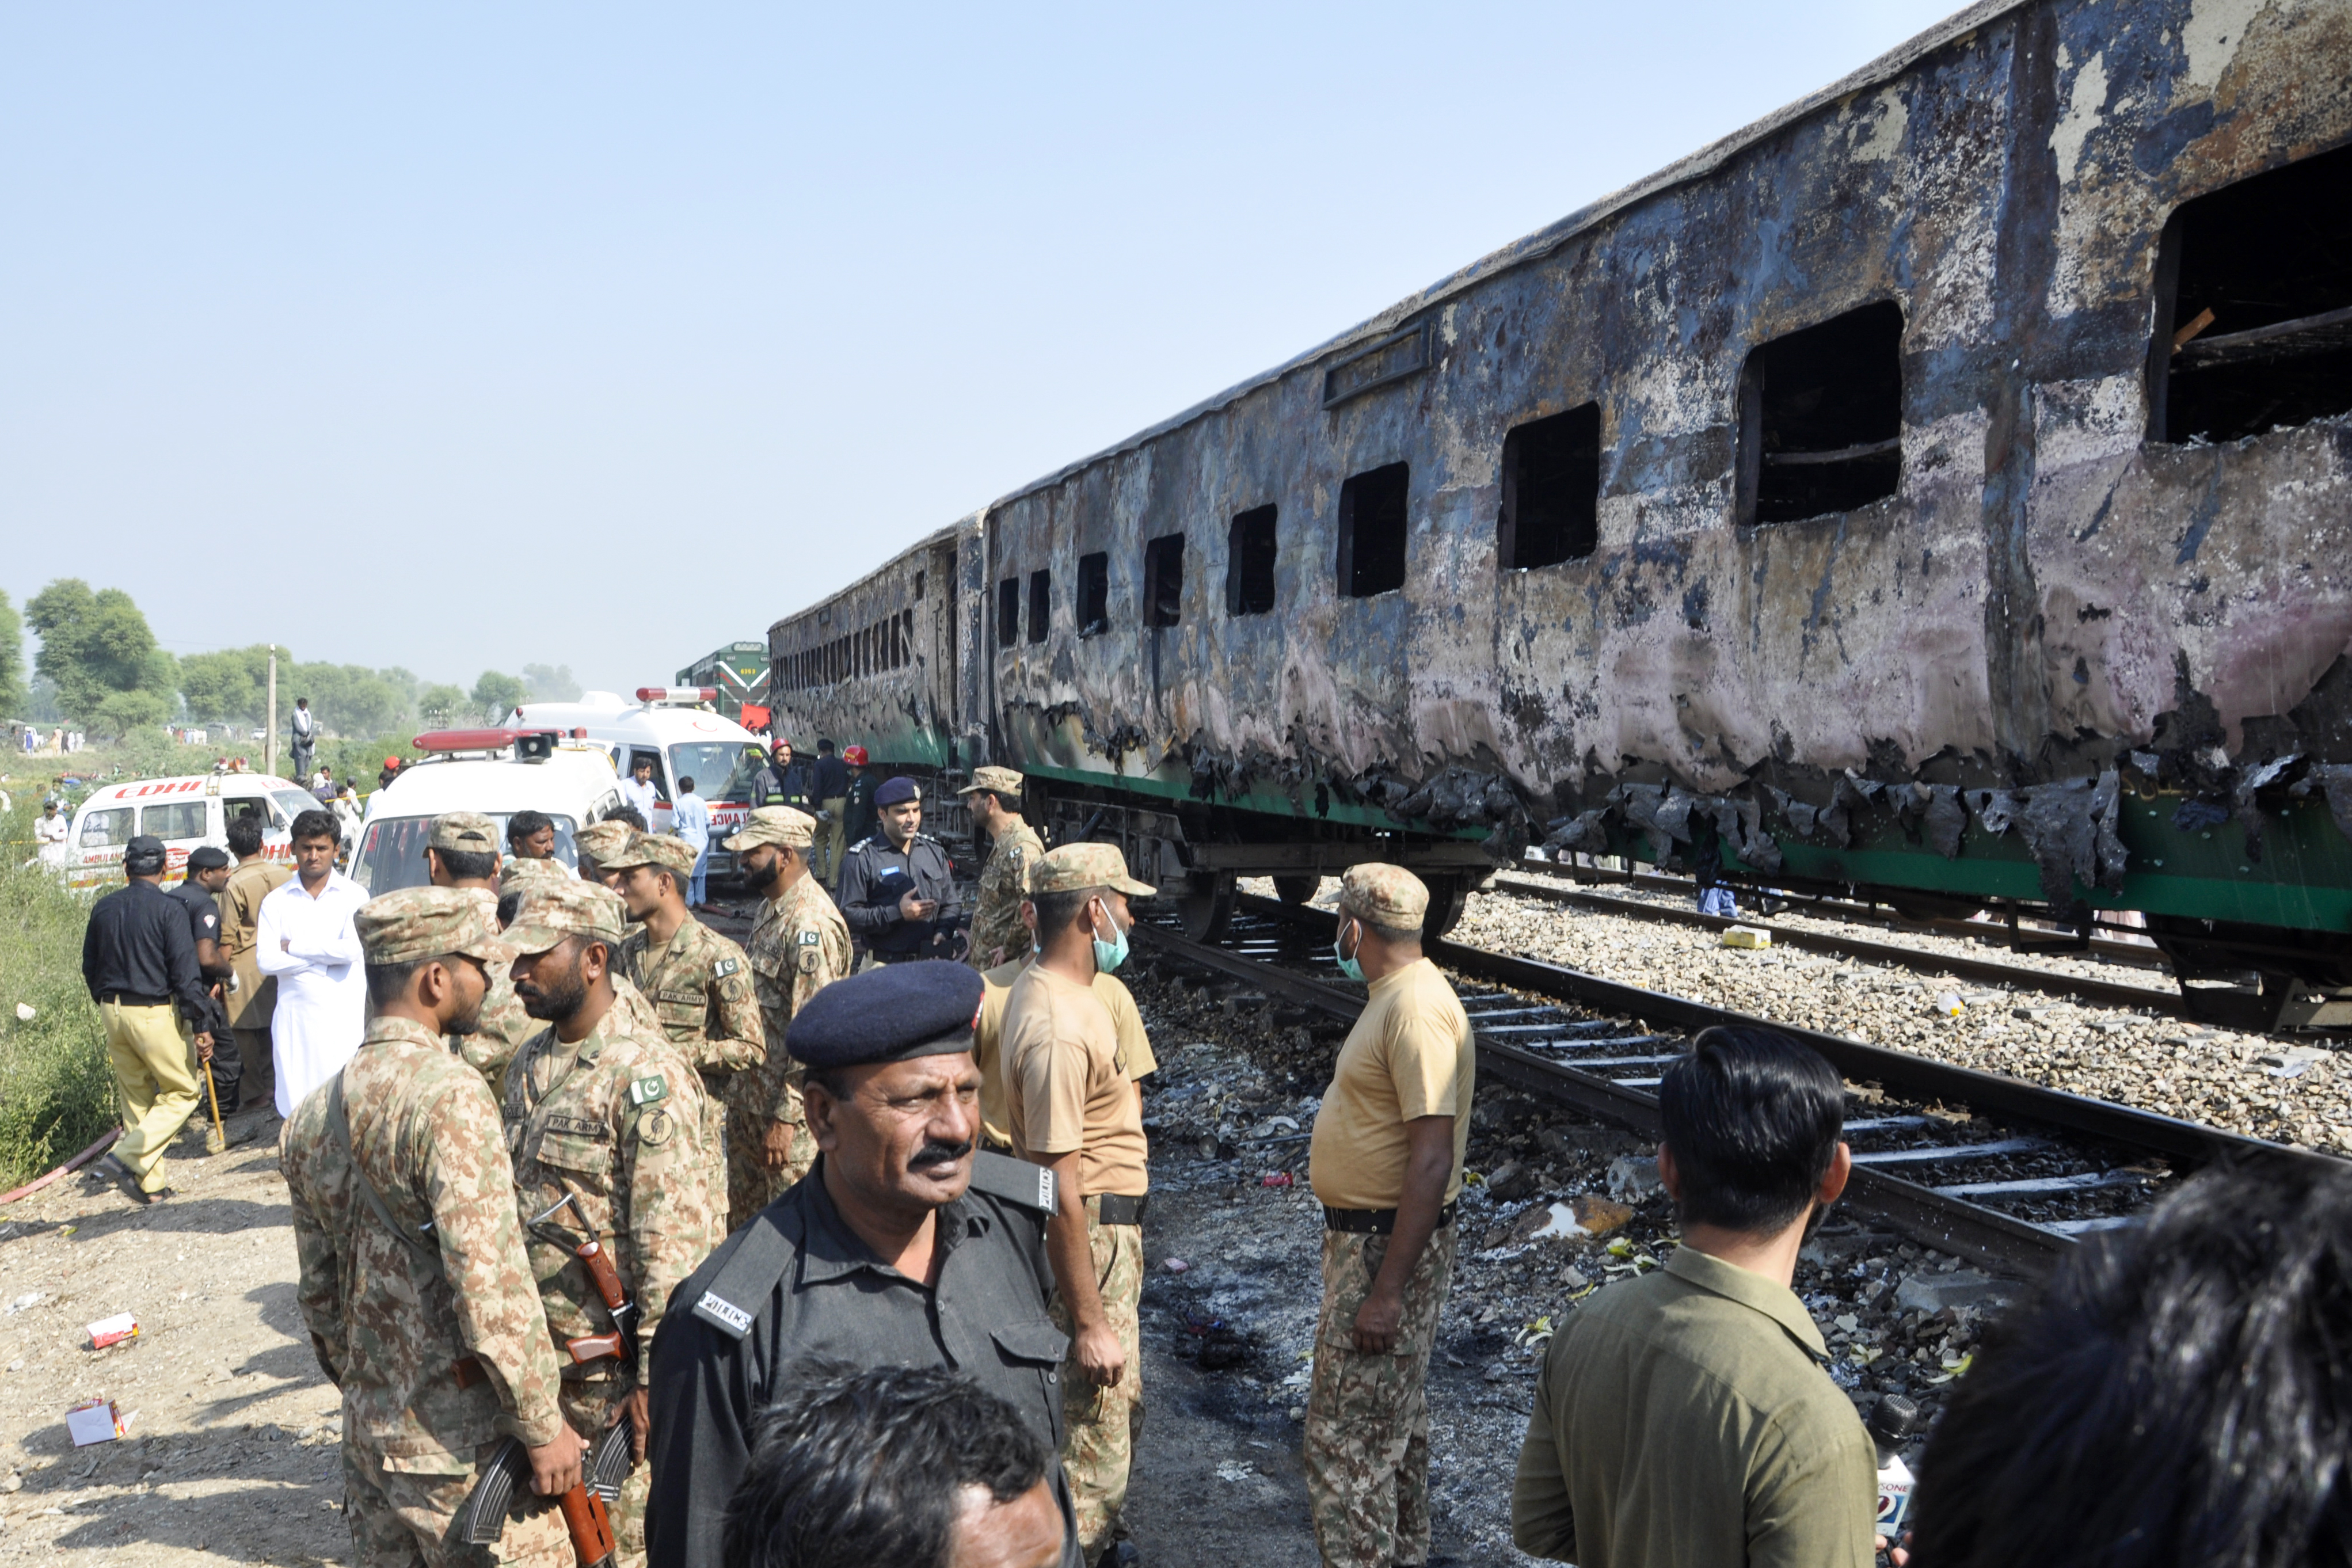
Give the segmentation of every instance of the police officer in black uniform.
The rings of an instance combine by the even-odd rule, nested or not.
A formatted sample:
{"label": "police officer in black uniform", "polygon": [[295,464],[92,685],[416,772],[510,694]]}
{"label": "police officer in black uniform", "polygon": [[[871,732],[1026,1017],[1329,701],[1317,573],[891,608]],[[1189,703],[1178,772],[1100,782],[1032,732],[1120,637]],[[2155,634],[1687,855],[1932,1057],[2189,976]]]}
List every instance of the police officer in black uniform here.
{"label": "police officer in black uniform", "polygon": [[751,784],[753,807],[782,804],[814,814],[807,768],[794,761],[793,748],[788,740],[779,737],[772,742],[771,760],[753,773]]}
{"label": "police officer in black uniform", "polygon": [[[806,1069],[805,1114],[821,1154],[812,1172],[727,1241],[677,1290],[656,1334],[652,1359],[648,1561],[670,1568],[720,1568],[725,1507],[743,1473],[759,1418],[798,1362],[821,1356],[858,1365],[939,1365],[964,1374],[1012,1404],[1055,1454],[1063,1439],[1058,1370],[1068,1342],[1047,1316],[1052,1277],[1044,1248],[1045,1224],[1055,1203],[1051,1172],[977,1149],[979,1072],[971,1053],[982,983],[968,966],[937,962],[874,969],[820,990],[791,1024],[786,1047]],[[1066,1522],[1065,1568],[1081,1563],[1067,1486],[1056,1460],[1050,1479]]]}
{"label": "police officer in black uniform", "polygon": [[960,958],[959,927],[961,919],[948,852],[939,841],[921,832],[920,790],[912,779],[898,775],[882,784],[873,797],[880,815],[881,829],[849,847],[837,900],[854,940],[863,951],[884,964],[911,960]]}
{"label": "police officer in black uniform", "polygon": [[123,1179],[128,1194],[144,1205],[172,1194],[161,1162],[171,1141],[196,1108],[198,1092],[186,1058],[190,1043],[206,1058],[211,1055],[210,999],[204,990],[185,910],[159,887],[166,868],[166,847],[159,837],[141,834],[128,842],[122,862],[127,884],[93,905],[86,926],[82,966],[86,984],[104,1024],[124,1121],[124,1132],[100,1166]]}
{"label": "police officer in black uniform", "polygon": [[225,888],[233,865],[226,850],[205,844],[189,854],[184,880],[166,893],[186,910],[200,975],[213,1005],[205,1026],[215,1044],[209,1069],[222,1116],[237,1110],[242,1075],[241,1058],[229,1027],[219,989],[234,978],[234,963],[220,951],[221,918],[216,897]]}

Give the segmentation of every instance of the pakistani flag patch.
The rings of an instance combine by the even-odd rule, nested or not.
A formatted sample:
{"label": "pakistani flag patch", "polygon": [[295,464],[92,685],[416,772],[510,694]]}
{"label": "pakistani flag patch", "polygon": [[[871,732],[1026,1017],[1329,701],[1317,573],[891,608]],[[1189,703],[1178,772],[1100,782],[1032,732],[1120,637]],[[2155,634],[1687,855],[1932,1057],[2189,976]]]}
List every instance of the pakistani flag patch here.
{"label": "pakistani flag patch", "polygon": [[738,959],[731,957],[726,957],[716,962],[713,966],[714,978],[724,979],[737,973],[740,966]]}
{"label": "pakistani flag patch", "polygon": [[661,1075],[655,1074],[634,1079],[629,1086],[628,1094],[632,1105],[641,1108],[659,1100],[667,1094],[666,1081]]}

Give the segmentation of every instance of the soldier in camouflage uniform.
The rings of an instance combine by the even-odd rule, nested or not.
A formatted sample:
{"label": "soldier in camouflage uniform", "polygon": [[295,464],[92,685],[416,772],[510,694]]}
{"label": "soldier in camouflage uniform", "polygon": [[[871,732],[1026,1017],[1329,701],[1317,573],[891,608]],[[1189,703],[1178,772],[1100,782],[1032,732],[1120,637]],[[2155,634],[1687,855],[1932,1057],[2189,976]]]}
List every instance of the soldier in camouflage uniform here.
{"label": "soldier in camouflage uniform", "polygon": [[807,1128],[801,1093],[803,1072],[783,1047],[790,1021],[819,989],[852,972],[852,952],[845,922],[811,869],[810,854],[817,824],[806,814],[786,805],[755,809],[743,831],[727,840],[750,887],[763,894],[748,945],[750,961],[768,1044],[765,1065],[758,1072],[740,1075],[728,1110],[730,1233],[736,1231],[806,1173],[818,1152]]}
{"label": "soldier in camouflage uniform", "polygon": [[682,840],[667,836],[640,835],[604,866],[619,876],[615,887],[635,925],[623,943],[614,966],[651,1001],[663,1030],[697,1064],[706,1092],[705,1143],[714,1205],[725,1205],[729,1179],[725,1131],[728,1103],[741,1094],[765,1061],[765,1032],[748,960],[741,947],[698,921],[684,900],[697,851]]}
{"label": "soldier in camouflage uniform", "polygon": [[[569,886],[579,880],[559,859],[518,858],[504,862],[499,874],[499,908],[501,926],[511,924],[527,889],[542,885]],[[659,1019],[648,1000],[627,978],[615,971],[610,974],[619,1013],[629,1020],[632,1027],[658,1032]],[[492,1082],[493,1090],[503,1100],[506,1084],[502,1076]],[[606,826],[601,823],[592,833]]]}
{"label": "soldier in camouflage uniform", "polygon": [[[477,892],[485,898],[488,916],[495,922],[499,872],[499,831],[491,818],[476,813],[456,811],[433,819],[425,851],[429,883],[435,887]],[[451,1048],[483,1075],[495,1098],[500,1091],[506,1067],[525,1039],[537,1030],[513,993],[508,963],[500,959],[486,965],[490,987],[474,1032],[450,1039]]]}
{"label": "soldier in camouflage uniform", "polygon": [[[552,1025],[528,1044],[509,1069],[503,1114],[520,1211],[529,1220],[569,1195],[578,1200],[555,1221],[575,1234],[584,1223],[609,1251],[627,1295],[641,1312],[633,1334],[635,1358],[566,1366],[562,1405],[573,1427],[597,1434],[625,1415],[634,1424],[641,1460],[648,1417],[644,1389],[646,1358],[673,1288],[695,1269],[719,1238],[708,1177],[703,1089],[692,1064],[662,1033],[632,1023],[618,1008],[609,966],[622,939],[623,908],[610,890],[570,879],[533,886],[509,932],[517,989],[533,1016]],[[613,1322],[572,1242],[532,1229],[525,1240],[554,1343],[611,1331]],[[625,1568],[644,1562],[644,1507],[650,1478],[640,1462],[610,1512]]]}
{"label": "soldier in camouflage uniform", "polygon": [[609,887],[615,879],[605,870],[607,864],[625,849],[639,830],[627,822],[617,818],[608,818],[583,830],[575,836],[574,843],[579,860],[578,874],[583,879],[600,882]]}
{"label": "soldier in camouflage uniform", "polygon": [[964,798],[974,827],[991,836],[992,848],[981,875],[970,931],[968,963],[984,972],[1027,954],[1032,942],[1022,918],[1028,868],[1045,853],[1042,841],[1019,814],[1024,776],[1008,768],[986,766],[975,770],[971,783],[957,793]]}
{"label": "soldier in camouflage uniform", "polygon": [[1429,1554],[1427,1368],[1456,1252],[1454,1219],[1475,1084],[1475,1047],[1467,1016],[1444,977],[1420,952],[1429,892],[1418,878],[1392,864],[1350,867],[1342,880],[1335,949],[1343,976],[1368,983],[1367,1005],[1343,1044],[1317,1115],[1310,1148],[1309,1178],[1324,1211],[1323,1289],[1305,1422],[1303,1459],[1313,1524],[1322,1562],[1333,1568],[1380,1568],[1425,1563]]}
{"label": "soldier in camouflage uniform", "polygon": [[494,1549],[473,1548],[455,1537],[455,1521],[482,1465],[509,1434],[530,1445],[537,1490],[560,1493],[578,1481],[583,1444],[560,1411],[561,1367],[531,1278],[495,1102],[478,1075],[445,1049],[444,1034],[464,1035],[485,996],[487,966],[508,960],[479,895],[421,887],[377,898],[356,915],[373,1010],[362,1044],[337,1078],[305,1098],[286,1131],[282,1153],[299,1260],[299,1305],[323,1372],[341,1388],[346,1510],[358,1560],[371,1565],[530,1563],[571,1568],[568,1532],[547,1500],[520,1489],[503,1536]]}

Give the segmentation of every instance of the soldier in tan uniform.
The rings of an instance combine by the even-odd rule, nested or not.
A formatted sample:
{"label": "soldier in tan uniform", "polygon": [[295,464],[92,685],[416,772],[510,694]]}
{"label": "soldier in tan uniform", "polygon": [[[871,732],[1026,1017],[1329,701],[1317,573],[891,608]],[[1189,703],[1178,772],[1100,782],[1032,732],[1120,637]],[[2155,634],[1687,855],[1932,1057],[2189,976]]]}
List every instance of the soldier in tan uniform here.
{"label": "soldier in tan uniform", "polygon": [[639,829],[625,820],[613,816],[583,830],[575,836],[574,846],[579,860],[578,874],[583,879],[611,885],[614,879],[604,870],[606,863],[625,849]]}
{"label": "soldier in tan uniform", "polygon": [[526,1244],[554,1344],[610,1332],[615,1325],[574,1247],[585,1228],[606,1248],[637,1314],[624,1356],[565,1366],[562,1407],[573,1427],[594,1435],[625,1417],[634,1424],[638,1460],[610,1514],[624,1568],[644,1563],[644,1507],[650,1479],[642,1459],[648,1424],[644,1378],[653,1340],[674,1288],[695,1269],[719,1238],[709,1188],[703,1086],[689,1059],[658,1030],[635,1025],[617,1008],[610,965],[622,940],[623,906],[609,890],[569,878],[532,885],[506,939],[515,951],[514,984],[532,1016],[551,1026],[527,1044],[509,1069],[503,1114],[520,1211],[528,1222],[568,1196],[576,1202],[553,1218],[572,1237],[527,1226]]}
{"label": "soldier in tan uniform", "polygon": [[262,818],[257,812],[241,812],[227,823],[228,847],[238,859],[217,900],[221,921],[217,942],[218,952],[231,963],[234,978],[223,999],[241,1068],[240,1102],[268,1106],[274,1100],[274,1067],[270,1048],[270,1025],[277,996],[276,978],[260,973],[254,952],[261,900],[293,875],[291,865],[265,858]]}
{"label": "soldier in tan uniform", "polygon": [[1048,1223],[1047,1250],[1055,1286],[1052,1314],[1072,1341],[1060,1384],[1066,1424],[1062,1459],[1071,1485],[1081,1549],[1091,1563],[1115,1543],[1142,1415],[1139,1302],[1142,1271],[1140,1226],[1150,1185],[1139,1088],[1121,1067],[1117,1027],[1092,983],[1125,959],[1132,920],[1126,900],[1155,891],[1131,878],[1116,846],[1080,842],[1051,850],[1030,868],[1029,891],[1038,957],[1013,979],[1004,1007],[1001,1063],[1006,1124],[1015,1157],[1051,1168],[1057,1176],[1058,1208]]}
{"label": "soldier in tan uniform", "polygon": [[[1002,1066],[1003,1023],[1013,984],[1032,960],[1027,954],[983,973],[983,1001],[975,1031],[974,1057],[982,1079],[980,1096],[983,1146],[999,1152],[1012,1152]],[[1115,975],[1097,972],[1090,986],[1112,1017],[1117,1047],[1115,1063],[1123,1074],[1136,1083],[1157,1070],[1156,1057],[1132,994]]]}
{"label": "soldier in tan uniform", "polygon": [[992,847],[981,874],[970,932],[969,963],[982,973],[1027,955],[1031,939],[1022,915],[1028,869],[1045,852],[1040,838],[1019,814],[1024,776],[1008,768],[986,766],[976,769],[971,783],[957,793],[965,800],[974,828],[989,834]]}
{"label": "soldier in tan uniform", "polygon": [[[486,896],[493,920],[498,896],[499,861],[498,827],[491,818],[474,812],[447,813],[435,819],[429,830],[425,856],[430,883],[433,887],[478,891]],[[514,994],[507,962],[498,959],[486,965],[490,985],[476,1029],[451,1041],[459,1057],[481,1072],[494,1097],[501,1091],[506,1067],[536,1027]]]}
{"label": "soldier in tan uniform", "polygon": [[684,841],[668,836],[639,835],[604,865],[635,926],[621,945],[615,966],[651,1001],[663,1030],[698,1066],[705,1089],[705,1142],[712,1199],[722,1223],[728,1188],[728,1159],[724,1139],[727,1104],[765,1060],[765,1032],[746,956],[740,946],[698,921],[684,900],[697,851]]}
{"label": "soldier in tan uniform", "polygon": [[[499,876],[499,908],[501,926],[511,924],[527,889],[547,885],[568,886],[578,880],[561,861],[551,858],[515,858],[503,862]],[[649,1002],[627,978],[615,971],[610,975],[616,996],[615,1007],[635,1026],[658,1031],[659,1022]],[[506,1087],[502,1079],[492,1085],[502,1100]]]}
{"label": "soldier in tan uniform", "polygon": [[743,831],[726,840],[749,886],[762,895],[748,946],[752,979],[768,1041],[765,1063],[758,1072],[740,1075],[728,1110],[730,1233],[740,1228],[807,1173],[818,1152],[808,1131],[801,1094],[802,1070],[784,1048],[789,1022],[820,988],[850,973],[854,958],[845,922],[811,868],[811,853],[817,824],[804,813],[790,806],[764,806],[753,811]]}
{"label": "soldier in tan uniform", "polygon": [[[401,889],[373,901],[354,918],[365,959],[373,1016],[351,1062],[295,1110],[282,1153],[299,1260],[298,1302],[322,1371],[341,1389],[346,1510],[358,1562],[374,1565],[525,1563],[570,1568],[573,1555],[561,1518],[545,1500],[579,1481],[583,1443],[559,1409],[561,1372],[524,1247],[496,1104],[478,1076],[446,1052],[442,1038],[470,1027],[487,991],[487,966],[508,959],[478,897],[432,889]],[[520,1490],[495,1552],[457,1540],[456,1519],[483,1464],[506,1435],[529,1445],[535,1497]]]}

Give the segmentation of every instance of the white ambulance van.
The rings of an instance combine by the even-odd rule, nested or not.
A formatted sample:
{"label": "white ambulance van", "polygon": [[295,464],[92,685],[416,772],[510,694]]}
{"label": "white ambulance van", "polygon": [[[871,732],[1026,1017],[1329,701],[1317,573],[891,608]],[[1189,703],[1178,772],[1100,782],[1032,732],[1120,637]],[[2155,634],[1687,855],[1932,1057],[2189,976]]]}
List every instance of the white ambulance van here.
{"label": "white ambulance van", "polygon": [[483,814],[498,825],[502,847],[507,825],[524,809],[544,813],[555,826],[555,858],[576,870],[575,835],[622,805],[616,780],[606,752],[583,738],[544,731],[487,730],[436,731],[415,737],[416,749],[427,752],[371,796],[348,872],[372,896],[428,882],[425,851],[432,820],[445,812],[463,810]]}
{"label": "white ambulance van", "polygon": [[219,773],[138,780],[102,785],[77,807],[68,841],[68,882],[77,888],[109,887],[121,881],[120,864],[126,846],[134,836],[150,835],[163,841],[167,853],[166,882],[182,880],[188,854],[204,845],[226,847],[229,818],[250,811],[262,818],[265,858],[291,860],[289,829],[295,815],[320,807],[317,799],[289,780],[256,773]]}
{"label": "white ambulance van", "polygon": [[696,706],[716,700],[716,688],[638,688],[635,704],[612,692],[590,691],[572,703],[536,702],[517,707],[509,722],[527,729],[555,728],[583,734],[610,754],[617,778],[629,777],[639,756],[652,759],[657,803],[650,830],[669,832],[678,779],[692,778],[697,795],[709,804],[711,829],[709,876],[721,877],[734,873],[733,857],[722,841],[740,828],[751,812],[751,777],[767,760],[762,739],[733,721]]}

